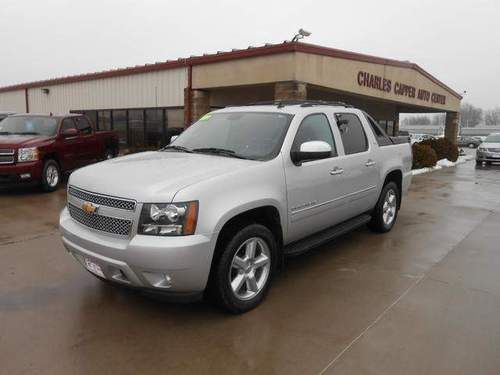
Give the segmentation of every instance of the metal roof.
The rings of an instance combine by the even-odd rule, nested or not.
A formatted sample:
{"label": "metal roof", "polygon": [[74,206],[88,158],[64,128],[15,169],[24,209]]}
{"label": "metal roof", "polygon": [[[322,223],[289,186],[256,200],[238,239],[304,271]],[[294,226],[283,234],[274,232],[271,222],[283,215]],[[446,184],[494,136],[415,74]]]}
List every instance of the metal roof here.
{"label": "metal roof", "polygon": [[230,51],[218,51],[212,54],[206,54],[173,60],[169,60],[155,63],[78,75],[69,76],[12,85],[0,88],[0,93],[17,90],[85,81],[137,74],[211,63],[232,60],[290,52],[300,52],[352,60],[384,65],[400,67],[415,70],[441,87],[457,98],[462,99],[462,96],[413,62],[384,58],[306,43],[286,41],[278,44],[267,44],[257,47],[250,46],[245,49],[233,49]]}

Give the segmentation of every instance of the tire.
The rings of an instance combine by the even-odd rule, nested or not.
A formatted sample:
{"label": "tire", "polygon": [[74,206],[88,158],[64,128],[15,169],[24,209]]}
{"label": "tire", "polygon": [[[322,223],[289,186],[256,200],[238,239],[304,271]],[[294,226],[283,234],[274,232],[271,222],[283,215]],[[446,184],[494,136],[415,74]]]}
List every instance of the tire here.
{"label": "tire", "polygon": [[109,160],[114,158],[116,153],[115,153],[113,149],[108,148],[108,149],[105,150],[104,156],[104,160]]}
{"label": "tire", "polygon": [[[276,256],[277,252],[277,246],[275,238],[268,228],[259,224],[250,224],[238,230],[226,243],[222,244],[219,255],[213,262],[209,287],[210,295],[220,307],[234,314],[244,313],[254,308],[260,304],[268,292],[277,262]],[[252,264],[260,259],[260,267]],[[253,259],[251,258],[252,246],[254,255]],[[252,261],[248,261],[249,254]]]}
{"label": "tire", "polygon": [[54,160],[50,159],[45,161],[42,173],[42,178],[41,182],[42,188],[45,192],[51,192],[56,191],[62,179],[61,170],[59,164]]}
{"label": "tire", "polygon": [[[383,187],[378,201],[372,213],[372,219],[368,225],[374,232],[385,233],[391,230],[396,221],[399,209],[400,196],[400,192],[395,182],[389,182]],[[391,195],[394,197],[392,203],[387,202],[389,201]],[[385,205],[385,211],[383,210]]]}

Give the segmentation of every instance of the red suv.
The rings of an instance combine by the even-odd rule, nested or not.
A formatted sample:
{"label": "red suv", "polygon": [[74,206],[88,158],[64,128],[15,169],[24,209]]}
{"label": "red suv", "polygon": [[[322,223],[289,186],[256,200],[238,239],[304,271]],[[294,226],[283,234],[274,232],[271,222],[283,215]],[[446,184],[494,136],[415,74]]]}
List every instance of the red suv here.
{"label": "red suv", "polygon": [[97,131],[86,116],[78,114],[72,114],[56,116],[48,115],[19,114],[10,116],[0,122],[0,187],[7,187],[30,183],[41,183],[42,188],[46,191],[52,191],[56,190],[61,180],[62,173],[101,160],[113,158],[118,154],[118,136],[110,131]]}

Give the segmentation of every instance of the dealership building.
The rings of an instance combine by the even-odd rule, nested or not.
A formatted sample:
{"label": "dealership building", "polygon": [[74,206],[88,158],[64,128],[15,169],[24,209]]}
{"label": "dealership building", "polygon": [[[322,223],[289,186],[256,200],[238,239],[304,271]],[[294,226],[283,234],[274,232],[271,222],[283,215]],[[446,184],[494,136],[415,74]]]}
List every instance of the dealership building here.
{"label": "dealership building", "polygon": [[172,131],[187,126],[210,110],[227,106],[266,101],[296,99],[343,101],[367,111],[392,135],[399,133],[399,113],[446,112],[445,136],[455,142],[458,128],[458,115],[461,97],[458,93],[414,63],[356,53],[299,42],[286,42],[197,56],[158,63],[21,84],[0,88],[0,111],[39,113],[60,113],[75,112],[87,114],[96,124],[99,129],[113,129],[118,133],[122,147],[156,147],[164,144]]}

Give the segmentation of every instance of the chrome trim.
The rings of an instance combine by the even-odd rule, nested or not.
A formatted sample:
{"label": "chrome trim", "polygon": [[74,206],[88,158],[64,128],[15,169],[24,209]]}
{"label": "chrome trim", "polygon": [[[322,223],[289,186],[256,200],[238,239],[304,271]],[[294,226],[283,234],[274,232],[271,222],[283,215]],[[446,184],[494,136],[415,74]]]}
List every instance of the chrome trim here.
{"label": "chrome trim", "polygon": [[[121,210],[134,212],[137,207],[137,201],[128,198],[124,198],[97,193],[89,191],[70,185],[67,191],[68,195],[79,199],[79,200],[91,202],[99,205]],[[131,208],[123,207],[127,205]],[[112,202],[117,203],[113,205]]]}
{"label": "chrome trim", "polygon": [[291,212],[292,215],[303,212],[320,207],[326,205],[330,204],[343,199],[362,193],[375,189],[378,186],[370,186],[370,187],[354,192],[338,197],[334,199],[317,204],[316,205],[307,207],[294,211]]}
{"label": "chrome trim", "polygon": [[0,161],[0,165],[14,164],[15,162],[15,150],[13,149],[0,149],[0,157],[10,157],[13,159],[5,161]]}

